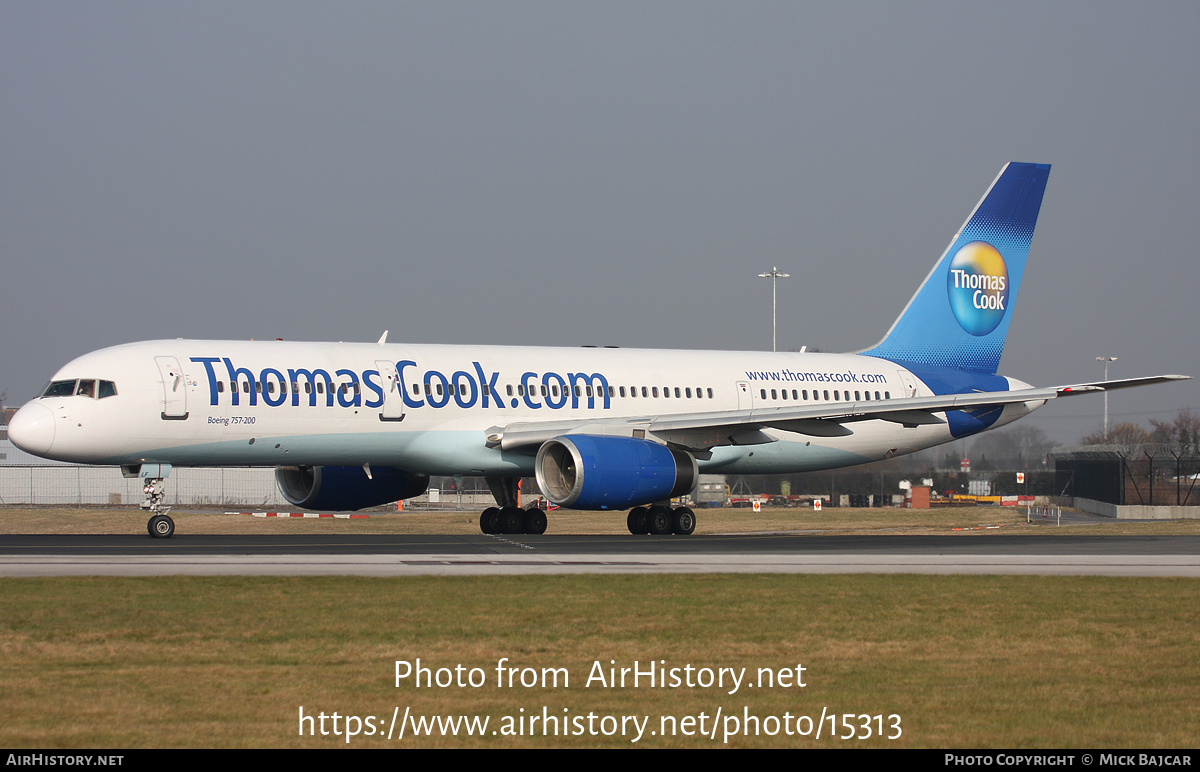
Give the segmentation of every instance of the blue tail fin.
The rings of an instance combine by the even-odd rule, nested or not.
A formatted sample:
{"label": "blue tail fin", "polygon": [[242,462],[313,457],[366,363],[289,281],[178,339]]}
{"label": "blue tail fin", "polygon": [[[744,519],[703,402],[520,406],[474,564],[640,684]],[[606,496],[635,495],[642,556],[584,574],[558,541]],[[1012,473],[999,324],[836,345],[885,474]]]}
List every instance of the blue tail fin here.
{"label": "blue tail fin", "polygon": [[1002,171],[882,341],[862,354],[920,364],[947,367],[996,374],[1051,166],[1044,164],[1008,163]]}

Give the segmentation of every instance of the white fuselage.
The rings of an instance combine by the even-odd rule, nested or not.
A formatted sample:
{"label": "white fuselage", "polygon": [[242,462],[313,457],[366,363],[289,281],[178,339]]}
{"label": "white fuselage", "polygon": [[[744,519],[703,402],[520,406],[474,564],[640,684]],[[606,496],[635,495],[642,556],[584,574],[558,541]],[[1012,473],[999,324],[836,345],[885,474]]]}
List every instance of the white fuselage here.
{"label": "white fuselage", "polygon": [[[933,394],[919,378],[886,359],[848,354],[680,351],[597,348],[555,348],[256,341],[163,340],[128,344],[87,354],[63,366],[51,380],[90,379],[115,383],[115,396],[44,396],[26,405],[23,435],[32,453],[59,460],[109,465],[157,462],[183,466],[260,466],[375,465],[434,475],[532,476],[534,453],[486,445],[489,429],[538,421],[607,420],[762,408],[901,400]],[[758,474],[808,471],[854,465],[927,448],[953,439],[946,424],[907,427],[886,420],[861,420],[846,437],[821,437],[765,428],[773,443],[713,447],[711,459],[699,461],[701,472]],[[994,427],[1024,416],[1041,403],[1007,404]],[[388,363],[395,363],[404,390],[388,390]],[[1009,379],[1010,390],[1029,387]]]}

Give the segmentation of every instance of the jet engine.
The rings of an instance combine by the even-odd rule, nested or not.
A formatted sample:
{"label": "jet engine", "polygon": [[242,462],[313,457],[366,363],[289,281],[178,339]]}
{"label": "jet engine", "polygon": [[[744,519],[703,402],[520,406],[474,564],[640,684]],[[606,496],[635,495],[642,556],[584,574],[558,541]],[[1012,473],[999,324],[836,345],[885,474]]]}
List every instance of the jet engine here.
{"label": "jet engine", "polygon": [[282,466],[276,468],[276,480],[282,494],[292,504],[307,509],[333,511],[357,510],[417,496],[427,489],[430,477],[388,467],[372,468],[370,478],[363,467],[337,466]]}
{"label": "jet engine", "polygon": [[554,503],[566,507],[588,510],[620,510],[664,500],[687,493],[698,483],[698,468],[695,458],[689,454],[651,441],[636,438],[589,435],[565,435],[547,441],[539,449],[535,462],[536,478],[543,493]]}

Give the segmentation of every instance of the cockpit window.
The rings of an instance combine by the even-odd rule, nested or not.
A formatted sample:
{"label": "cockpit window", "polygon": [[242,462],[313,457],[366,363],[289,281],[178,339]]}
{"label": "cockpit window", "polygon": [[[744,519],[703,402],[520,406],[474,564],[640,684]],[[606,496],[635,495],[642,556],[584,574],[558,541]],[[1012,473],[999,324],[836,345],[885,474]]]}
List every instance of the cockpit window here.
{"label": "cockpit window", "polygon": [[76,384],[76,380],[66,380],[62,381],[52,381],[41,396],[45,397],[51,397],[70,396],[74,394]]}
{"label": "cockpit window", "polygon": [[114,396],[118,393],[114,382],[94,379],[82,379],[78,380],[52,381],[43,392],[41,397],[62,397],[75,395],[94,399]]}

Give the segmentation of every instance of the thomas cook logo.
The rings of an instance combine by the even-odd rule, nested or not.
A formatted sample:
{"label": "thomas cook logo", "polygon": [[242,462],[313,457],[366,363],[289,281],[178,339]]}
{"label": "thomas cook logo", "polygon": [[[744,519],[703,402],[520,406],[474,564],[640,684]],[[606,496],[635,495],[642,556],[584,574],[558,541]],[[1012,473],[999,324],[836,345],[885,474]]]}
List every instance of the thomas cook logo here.
{"label": "thomas cook logo", "polygon": [[975,336],[983,336],[993,331],[999,324],[1006,313],[1009,296],[1009,283],[1006,263],[998,250],[990,244],[982,241],[973,241],[961,247],[952,259],[947,277],[947,288],[950,305],[954,315],[964,330]]}

